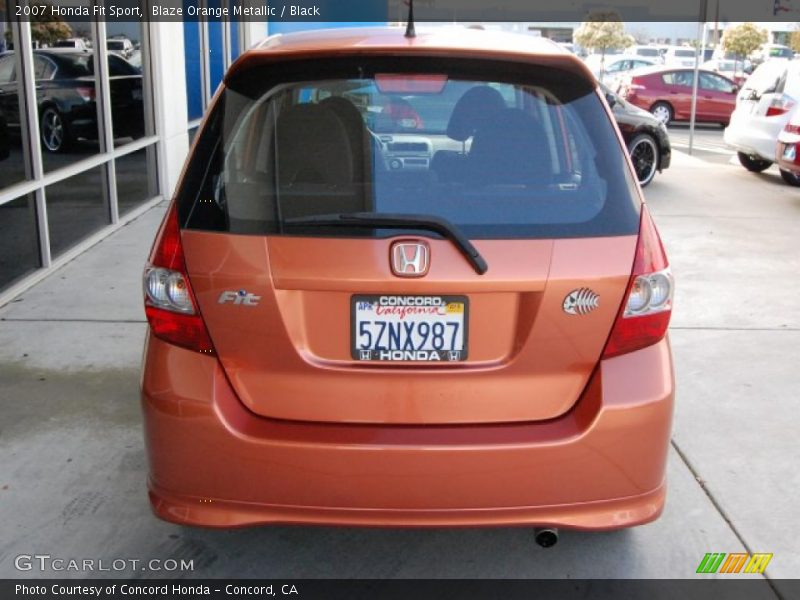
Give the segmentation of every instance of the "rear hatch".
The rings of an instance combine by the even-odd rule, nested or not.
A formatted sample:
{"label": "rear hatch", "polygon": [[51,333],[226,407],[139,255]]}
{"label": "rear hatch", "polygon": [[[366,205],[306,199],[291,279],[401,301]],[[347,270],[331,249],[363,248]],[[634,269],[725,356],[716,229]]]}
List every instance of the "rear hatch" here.
{"label": "rear hatch", "polygon": [[[764,122],[764,118],[783,115],[792,107],[788,106],[782,111],[784,99],[794,103],[795,99],[790,97],[784,98],[789,70],[789,62],[779,60],[765,63],[758,67],[754,73],[745,81],[737,96],[736,114],[733,116],[738,118]],[[798,69],[793,69],[795,77]]]}
{"label": "rear hatch", "polygon": [[[556,67],[457,59],[431,61],[419,56],[412,61],[381,58],[304,63],[239,70],[221,94],[200,135],[177,197],[187,269],[196,298],[220,361],[240,400],[254,413],[273,418],[329,422],[450,424],[544,420],[564,414],[578,399],[599,360],[629,281],[639,225],[639,200],[620,141],[593,83]],[[415,140],[397,156],[381,142],[378,133]]]}

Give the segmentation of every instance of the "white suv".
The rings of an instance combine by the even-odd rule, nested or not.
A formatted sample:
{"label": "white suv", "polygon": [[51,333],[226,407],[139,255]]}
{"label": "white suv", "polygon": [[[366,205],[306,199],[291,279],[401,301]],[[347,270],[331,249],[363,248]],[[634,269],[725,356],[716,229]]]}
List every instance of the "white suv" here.
{"label": "white suv", "polygon": [[766,169],[774,162],[776,144],[780,133],[789,120],[800,98],[800,63],[780,60],[771,60],[761,64],[746,81],[738,94],[736,106],[724,135],[725,142],[737,151],[741,164],[750,171],[760,172]]}
{"label": "white suv", "polygon": [[89,51],[92,45],[86,40],[82,38],[67,38],[56,41],[52,46],[51,49],[68,49],[85,51]]}
{"label": "white suv", "polygon": [[792,49],[787,46],[779,44],[765,44],[753,53],[753,58],[755,62],[760,63],[771,60],[778,59],[791,60],[794,56]]}
{"label": "white suv", "polygon": [[652,46],[638,45],[628,49],[627,53],[639,57],[643,57],[651,60],[658,64],[663,64],[663,56],[658,46]]}
{"label": "white suv", "polygon": [[132,42],[126,38],[112,38],[107,40],[107,49],[111,52],[113,52],[127,59],[133,54],[134,48]]}
{"label": "white suv", "polygon": [[673,46],[668,48],[664,55],[663,59],[666,66],[673,67],[677,67],[690,68],[695,66],[696,56],[699,51],[690,47],[681,47]]}

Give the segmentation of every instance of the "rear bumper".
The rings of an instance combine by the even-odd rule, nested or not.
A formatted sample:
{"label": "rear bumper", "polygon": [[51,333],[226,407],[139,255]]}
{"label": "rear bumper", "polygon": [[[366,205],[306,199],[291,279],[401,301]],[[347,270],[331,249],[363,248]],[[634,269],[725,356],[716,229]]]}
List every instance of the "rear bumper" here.
{"label": "rear bumper", "polygon": [[[779,140],[776,151],[776,156],[775,158],[779,168],[792,173],[796,174],[800,173],[800,155],[797,151],[800,147],[800,140],[795,143],[789,143]],[[784,155],[784,154],[788,146],[795,146],[795,156],[794,160],[788,160]]]}
{"label": "rear bumper", "polygon": [[666,483],[652,491],[635,497],[577,504],[486,509],[456,509],[424,510],[337,508],[253,504],[223,501],[209,503],[206,507],[196,498],[171,494],[150,483],[149,490],[151,504],[156,515],[167,521],[188,525],[226,528],[262,524],[307,524],[337,526],[392,527],[434,527],[545,526],[583,530],[598,530],[622,528],[649,522],[658,518],[663,509],[666,492]]}
{"label": "rear bumper", "polygon": [[98,133],[96,120],[93,118],[77,118],[70,121],[69,125],[71,133],[74,139],[97,140],[98,138]]}
{"label": "rear bumper", "polygon": [[136,104],[112,106],[113,118],[113,133],[115,138],[128,137],[138,138],[143,136],[145,132],[145,121],[143,107],[142,103]]}
{"label": "rear bumper", "polygon": [[[141,106],[135,107],[114,108],[113,117],[113,134],[115,138],[130,137],[138,138],[144,135],[144,116]],[[70,131],[73,137],[77,139],[98,140],[98,128],[95,114],[82,110],[75,110],[72,114],[68,115]]]}
{"label": "rear bumper", "polygon": [[738,115],[734,112],[730,123],[724,132],[724,142],[737,151],[751,156],[755,156],[763,160],[774,161],[778,136],[788,118],[784,120],[779,118],[750,117],[749,115]]}
{"label": "rear bumper", "polygon": [[386,426],[291,422],[262,418],[246,410],[234,395],[216,359],[183,350],[150,337],[145,353],[142,398],[150,474],[150,499],[155,513],[162,519],[192,525],[227,527],[272,523],[294,523],[383,526],[545,525],[592,530],[623,528],[657,519],[665,500],[665,469],[670,435],[673,401],[673,378],[668,340],[631,354],[604,361],[575,407],[562,417],[545,422],[455,426]]}

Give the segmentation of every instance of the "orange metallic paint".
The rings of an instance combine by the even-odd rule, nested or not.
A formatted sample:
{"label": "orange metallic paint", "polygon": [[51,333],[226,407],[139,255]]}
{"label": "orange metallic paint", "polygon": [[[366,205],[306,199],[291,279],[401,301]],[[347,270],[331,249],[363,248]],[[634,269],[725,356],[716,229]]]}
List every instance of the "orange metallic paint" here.
{"label": "orange metallic paint", "polygon": [[[193,289],[224,368],[238,397],[253,412],[268,417],[308,421],[380,423],[483,423],[553,419],[568,410],[578,398],[600,356],[629,280],[636,237],[555,240],[474,240],[489,265],[489,272],[478,276],[450,242],[430,239],[432,259],[429,275],[418,280],[392,276],[388,250],[393,240],[241,236],[184,230],[183,242]],[[350,358],[350,296],[357,293],[464,294],[470,298],[468,361],[402,369],[402,363],[363,364]],[[599,309],[580,317],[563,312],[562,303],[569,292],[584,285],[590,285],[601,297]],[[261,297],[259,306],[245,307],[218,303],[222,291],[240,289]]]}
{"label": "orange metallic paint", "polygon": [[[191,281],[220,357],[206,356],[165,343],[148,333],[142,380],[142,400],[150,473],[150,500],[158,517],[183,524],[224,527],[274,523],[399,526],[545,525],[596,530],[631,526],[657,519],[665,502],[665,471],[672,419],[674,384],[668,338],[642,350],[597,362],[630,276],[636,237],[548,240],[473,240],[491,267],[485,277],[477,276],[449,242],[425,238],[432,250],[431,272],[422,279],[401,279],[391,275],[388,254],[392,240],[240,236],[185,230],[182,236]],[[361,292],[465,294],[471,299],[470,356],[464,364],[408,369],[395,365],[360,365],[349,357],[349,296]],[[288,60],[367,54],[484,58],[558,66],[579,77],[592,77],[578,59],[541,40],[517,41],[483,32],[461,31],[403,37],[401,31],[361,29],[274,37],[237,59],[227,78],[255,65]],[[600,294],[600,308],[582,318],[566,315],[560,306],[568,291],[587,285]],[[236,311],[217,302],[220,291],[243,289],[263,297],[260,305]]]}
{"label": "orange metallic paint", "polygon": [[528,36],[459,29],[455,30],[421,31],[413,38],[406,38],[401,28],[370,28],[335,29],[284,36],[280,35],[269,38],[238,58],[226,74],[226,80],[240,72],[260,64],[301,59],[334,58],[363,55],[368,56],[425,56],[433,59],[457,57],[495,60],[557,66],[579,77],[594,81],[591,71],[577,57],[549,41]]}
{"label": "orange metallic paint", "polygon": [[175,347],[150,336],[146,347],[142,394],[150,472],[150,495],[158,516],[182,523],[222,527],[282,522],[372,525],[548,525],[592,529],[618,528],[655,520],[663,507],[665,468],[672,416],[673,381],[668,340],[637,352],[603,361],[576,406],[561,417],[543,422],[513,424],[398,426],[292,422],[260,417],[247,410],[236,397],[216,359]]}

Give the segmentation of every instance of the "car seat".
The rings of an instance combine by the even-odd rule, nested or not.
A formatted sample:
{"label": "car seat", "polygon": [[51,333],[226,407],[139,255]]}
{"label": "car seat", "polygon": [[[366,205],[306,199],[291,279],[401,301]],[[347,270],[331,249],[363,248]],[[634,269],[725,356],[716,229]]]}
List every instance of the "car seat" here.
{"label": "car seat", "polygon": [[527,113],[519,109],[507,108],[495,115],[493,119],[487,122],[475,133],[471,149],[466,161],[467,180],[473,184],[484,185],[507,184],[511,185],[528,184],[548,184],[552,178],[551,168],[552,157],[548,140],[542,125]]}
{"label": "car seat", "polygon": [[446,133],[449,138],[462,142],[462,151],[441,150],[436,152],[432,159],[431,168],[437,175],[440,181],[463,181],[466,171],[466,143],[485,123],[489,122],[500,112],[506,108],[505,101],[499,91],[487,85],[478,85],[467,90],[456,103],[448,123]]}

